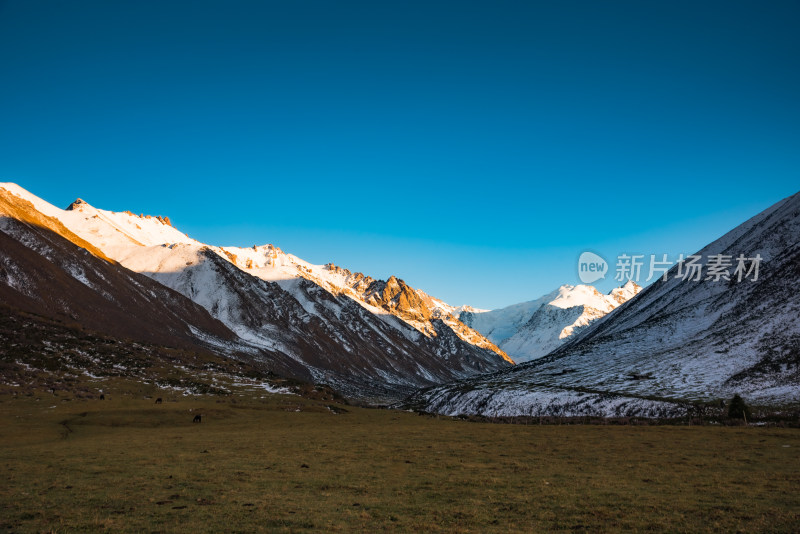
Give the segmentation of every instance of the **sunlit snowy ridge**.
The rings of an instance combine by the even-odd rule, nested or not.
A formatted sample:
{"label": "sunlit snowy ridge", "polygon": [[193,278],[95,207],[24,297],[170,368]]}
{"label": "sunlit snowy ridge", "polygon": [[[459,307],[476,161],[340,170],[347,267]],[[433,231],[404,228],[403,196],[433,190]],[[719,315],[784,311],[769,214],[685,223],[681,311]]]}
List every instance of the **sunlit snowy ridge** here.
{"label": "sunlit snowy ridge", "polygon": [[[56,221],[101,254],[190,298],[236,333],[244,349],[250,346],[290,357],[305,367],[312,379],[338,383],[352,391],[375,389],[378,395],[395,391],[407,392],[416,387],[501,368],[511,363],[509,356],[476,331],[464,325],[451,312],[455,309],[394,277],[384,282],[331,265],[313,265],[270,244],[245,248],[212,246],[196,241],[173,227],[167,218],[101,210],[79,199],[63,211],[14,184],[1,184],[1,188],[22,201],[30,202],[37,212]],[[69,271],[76,279],[82,273]]]}

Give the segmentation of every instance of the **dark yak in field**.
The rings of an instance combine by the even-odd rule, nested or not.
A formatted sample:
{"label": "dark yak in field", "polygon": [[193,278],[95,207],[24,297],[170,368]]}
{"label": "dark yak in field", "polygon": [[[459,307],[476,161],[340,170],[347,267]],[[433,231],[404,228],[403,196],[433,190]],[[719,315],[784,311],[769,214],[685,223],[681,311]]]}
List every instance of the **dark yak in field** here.
{"label": "dark yak in field", "polygon": [[200,414],[196,414],[193,419],[193,423],[201,423],[201,416]]}

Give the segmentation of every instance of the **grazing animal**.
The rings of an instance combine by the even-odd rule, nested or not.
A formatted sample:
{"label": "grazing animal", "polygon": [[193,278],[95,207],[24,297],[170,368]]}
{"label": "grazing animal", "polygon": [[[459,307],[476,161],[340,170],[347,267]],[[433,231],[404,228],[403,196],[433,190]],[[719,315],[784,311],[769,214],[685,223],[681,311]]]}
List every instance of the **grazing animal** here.
{"label": "grazing animal", "polygon": [[104,394],[101,394],[99,398],[101,400],[105,400],[105,398]]}
{"label": "grazing animal", "polygon": [[162,404],[162,397],[161,399],[160,397],[155,400],[155,404]]}
{"label": "grazing animal", "polygon": [[201,416],[200,414],[196,414],[193,419],[193,423],[201,423]]}

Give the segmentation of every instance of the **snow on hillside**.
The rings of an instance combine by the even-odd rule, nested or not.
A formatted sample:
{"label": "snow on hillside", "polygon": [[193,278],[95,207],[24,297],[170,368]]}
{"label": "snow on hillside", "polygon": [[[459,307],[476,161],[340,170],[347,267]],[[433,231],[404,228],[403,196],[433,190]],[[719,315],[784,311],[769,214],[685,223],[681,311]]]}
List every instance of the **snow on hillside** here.
{"label": "snow on hillside", "polygon": [[113,212],[95,208],[78,198],[70,207],[59,214],[58,218],[68,227],[80,228],[84,235],[82,237],[113,256],[116,251],[127,248],[132,244],[142,246],[152,246],[167,243],[198,243],[185,234],[172,227],[168,220],[163,218],[144,215],[135,215],[129,212]]}
{"label": "snow on hillside", "polygon": [[[713,256],[761,258],[758,277],[716,279],[704,270],[699,280],[678,277],[680,266],[671,268],[666,281],[659,280],[620,307],[590,325],[562,346],[542,358],[516,366],[513,370],[467,379],[453,385],[439,387],[420,394],[416,400],[425,408],[442,412],[526,414],[543,406],[548,410],[570,409],[588,398],[591,405],[601,406],[611,396],[650,402],[718,402],[739,393],[750,403],[780,407],[800,404],[800,261],[800,193],[781,201],[697,252],[706,263]],[[749,260],[746,267],[753,269],[756,262]]]}
{"label": "snow on hillside", "polygon": [[23,199],[32,203],[37,210],[45,215],[56,218],[68,228],[87,241],[93,244],[113,257],[115,252],[123,250],[131,245],[150,246],[168,243],[198,243],[170,225],[166,219],[142,215],[138,216],[128,212],[114,212],[98,209],[79,199],[72,204],[65,210],[60,209],[28,192],[16,184],[10,183],[0,183],[0,187]]}

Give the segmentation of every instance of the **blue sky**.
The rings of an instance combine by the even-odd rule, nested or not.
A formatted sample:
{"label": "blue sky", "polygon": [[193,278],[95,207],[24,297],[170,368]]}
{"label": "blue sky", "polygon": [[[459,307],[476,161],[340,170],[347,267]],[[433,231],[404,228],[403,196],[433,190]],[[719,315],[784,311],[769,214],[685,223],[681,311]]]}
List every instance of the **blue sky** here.
{"label": "blue sky", "polygon": [[577,283],[577,256],[588,249],[613,259],[619,253],[690,253],[800,187],[800,2],[703,2],[378,2],[0,1],[0,181],[13,181],[61,207],[80,196],[100,208],[168,215],[178,227],[204,242],[247,246],[271,242],[314,263],[332,262],[382,278],[393,274],[449,302],[492,308],[534,298],[564,283]]}

